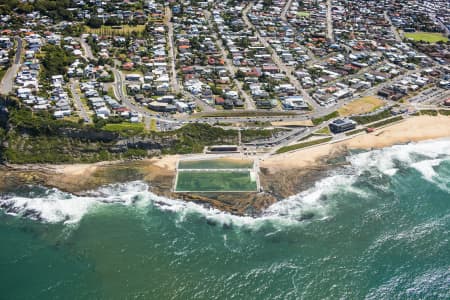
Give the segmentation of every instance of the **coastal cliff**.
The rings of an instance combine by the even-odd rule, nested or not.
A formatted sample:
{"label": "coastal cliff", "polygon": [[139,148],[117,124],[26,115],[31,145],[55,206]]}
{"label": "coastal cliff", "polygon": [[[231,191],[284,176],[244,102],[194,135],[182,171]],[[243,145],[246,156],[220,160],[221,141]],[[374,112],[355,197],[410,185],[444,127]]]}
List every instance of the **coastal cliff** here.
{"label": "coastal cliff", "polygon": [[399,123],[387,126],[369,134],[363,132],[343,140],[273,156],[258,156],[261,191],[253,193],[174,193],[173,188],[176,172],[176,164],[180,156],[175,154],[187,154],[200,153],[205,146],[216,144],[237,144],[238,132],[201,124],[191,124],[174,131],[162,133],[151,132],[135,135],[107,131],[95,126],[55,120],[45,114],[36,114],[26,109],[21,109],[13,102],[3,107],[0,117],[0,156],[4,164],[0,168],[0,191],[4,192],[25,184],[35,184],[58,188],[65,191],[77,194],[86,194],[102,185],[139,180],[146,182],[153,193],[162,196],[196,202],[238,215],[258,215],[275,202],[308,189],[320,178],[326,175],[330,170],[343,166],[347,162],[345,158],[353,150],[367,150],[405,143],[446,137],[450,137],[450,116],[425,116],[411,117]]}
{"label": "coastal cliff", "polygon": [[227,130],[204,124],[189,124],[177,130],[166,132],[141,132],[113,131],[105,130],[101,122],[93,125],[53,119],[47,112],[34,112],[24,107],[14,100],[3,100],[1,107],[0,122],[0,143],[2,147],[0,154],[3,161],[16,164],[33,163],[48,163],[52,164],[65,163],[91,163],[95,162],[152,157],[161,154],[185,154],[202,152],[205,146],[216,144],[237,144],[238,134],[236,130]]}

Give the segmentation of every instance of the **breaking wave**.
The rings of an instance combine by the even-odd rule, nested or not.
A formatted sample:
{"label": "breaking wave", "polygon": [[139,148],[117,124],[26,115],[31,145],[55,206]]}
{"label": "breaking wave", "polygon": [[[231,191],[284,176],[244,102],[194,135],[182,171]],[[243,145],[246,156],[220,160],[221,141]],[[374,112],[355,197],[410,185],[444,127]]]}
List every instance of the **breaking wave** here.
{"label": "breaking wave", "polygon": [[450,193],[450,186],[447,186],[448,178],[440,178],[437,173],[436,168],[444,162],[450,161],[450,139],[440,139],[442,140],[429,141],[417,143],[413,143],[402,145],[397,145],[382,149],[361,153],[347,157],[347,161],[350,163],[356,174],[361,175],[365,173],[379,174],[380,173],[389,176],[394,176],[400,169],[412,168],[421,174],[422,178],[434,184],[443,190]]}
{"label": "breaking wave", "polygon": [[19,194],[6,194],[0,196],[0,208],[6,213],[45,222],[70,224],[79,222],[83,216],[97,208],[112,204],[145,208],[149,206],[153,206],[160,210],[174,212],[180,222],[192,215],[198,215],[215,224],[259,227],[268,222],[277,226],[297,224],[311,219],[318,220],[325,219],[332,215],[340,195],[348,193],[355,194],[360,197],[370,197],[370,192],[353,183],[368,177],[391,177],[401,169],[412,168],[418,171],[425,180],[435,183],[440,188],[449,193],[448,178],[441,179],[438,175],[436,169],[443,161],[450,161],[450,140],[439,140],[428,142],[414,143],[349,155],[347,159],[349,165],[320,180],[308,190],[280,201],[269,207],[259,217],[238,216],[190,202],[162,197],[149,192],[149,187],[146,183],[138,181],[106,186],[79,196],[63,192],[57,189],[49,189],[41,187],[30,187],[30,191]]}

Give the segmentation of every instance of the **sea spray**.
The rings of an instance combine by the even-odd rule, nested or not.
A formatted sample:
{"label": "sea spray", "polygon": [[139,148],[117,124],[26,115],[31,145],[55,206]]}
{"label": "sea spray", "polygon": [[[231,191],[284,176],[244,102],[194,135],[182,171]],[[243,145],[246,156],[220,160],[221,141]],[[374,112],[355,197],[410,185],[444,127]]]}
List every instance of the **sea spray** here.
{"label": "sea spray", "polygon": [[[356,162],[333,171],[306,191],[278,202],[257,218],[235,216],[193,203],[159,197],[148,192],[148,186],[141,181],[106,186],[79,196],[41,187],[28,187],[2,196],[1,204],[19,198],[43,201],[86,201],[90,206],[76,215],[65,216],[64,205],[55,205],[62,213],[51,210],[44,215],[53,221],[36,222],[24,216],[22,206],[16,212],[25,218],[7,216],[0,211],[0,237],[2,244],[0,255],[0,276],[2,297],[6,299],[58,299],[62,298],[93,299],[333,299],[450,299],[450,193],[437,185],[450,182],[450,160],[445,148],[436,142],[436,155],[429,155],[421,144],[406,145],[363,153],[347,156],[347,160]],[[393,176],[385,173],[386,168],[397,169]],[[385,158],[385,166],[376,162]],[[65,226],[64,221],[77,223]],[[50,213],[57,215],[53,220]]]}
{"label": "sea spray", "polygon": [[[359,188],[358,179],[362,174],[367,173],[379,179],[379,175],[392,176],[401,168],[414,168],[427,180],[435,183],[446,191],[446,184],[436,177],[435,167],[450,159],[450,140],[434,141],[395,146],[383,149],[364,152],[347,156],[350,166],[337,169],[329,176],[318,181],[308,190],[280,201],[267,208],[259,217],[237,216],[212,208],[206,207],[196,203],[162,197],[151,193],[147,184],[140,181],[108,185],[92,191],[87,191],[84,196],[77,196],[54,189],[47,189],[40,187],[33,189],[28,189],[28,194],[23,191],[19,194],[10,194],[2,195],[0,199],[0,207],[7,213],[51,223],[63,222],[67,224],[79,222],[84,215],[106,205],[114,204],[144,208],[151,205],[163,211],[168,211],[176,213],[178,223],[193,215],[201,216],[210,224],[218,224],[229,227],[234,226],[244,226],[258,228],[266,223],[270,223],[276,226],[287,226],[301,223],[306,220],[317,219],[325,219],[333,214],[333,207],[337,204],[333,196],[338,193],[348,193],[368,198],[368,189]],[[379,188],[385,188],[385,184],[380,183]]]}

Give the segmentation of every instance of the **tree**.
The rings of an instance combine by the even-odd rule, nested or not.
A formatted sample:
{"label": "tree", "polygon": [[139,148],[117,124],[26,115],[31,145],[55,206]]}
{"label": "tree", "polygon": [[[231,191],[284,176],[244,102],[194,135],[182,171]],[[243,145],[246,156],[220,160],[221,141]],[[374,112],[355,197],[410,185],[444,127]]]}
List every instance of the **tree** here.
{"label": "tree", "polygon": [[86,25],[92,28],[99,28],[103,25],[103,21],[99,18],[93,17],[95,18],[91,18],[86,21]]}
{"label": "tree", "polygon": [[235,73],[235,77],[240,80],[244,79],[245,77],[244,71],[243,73],[241,70],[239,70]]}
{"label": "tree", "polygon": [[111,17],[109,18],[105,21],[105,25],[109,26],[113,26],[120,25],[121,23],[119,19],[115,17]]}
{"label": "tree", "polygon": [[43,67],[44,67],[43,74],[47,79],[54,75],[65,74],[66,68],[69,65],[74,61],[73,57],[68,55],[61,47],[53,45],[46,45],[43,49],[46,53],[42,61]]}

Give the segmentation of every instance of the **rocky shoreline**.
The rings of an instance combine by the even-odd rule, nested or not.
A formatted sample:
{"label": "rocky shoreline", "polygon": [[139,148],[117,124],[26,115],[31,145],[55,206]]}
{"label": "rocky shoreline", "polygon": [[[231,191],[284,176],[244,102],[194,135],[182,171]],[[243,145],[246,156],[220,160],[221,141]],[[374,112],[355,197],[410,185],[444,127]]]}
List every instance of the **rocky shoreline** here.
{"label": "rocky shoreline", "polygon": [[397,144],[450,137],[450,117],[436,117],[422,116],[408,119],[400,123],[378,130],[374,133],[368,134],[363,133],[347,139],[333,143],[328,143],[305,149],[279,155],[259,157],[259,174],[260,182],[263,192],[251,193],[174,193],[172,189],[176,175],[177,162],[181,157],[176,155],[142,160],[109,162],[90,164],[60,165],[6,165],[0,166],[0,192],[7,192],[23,185],[42,185],[48,187],[54,187],[66,192],[81,195],[105,185],[140,180],[148,183],[150,191],[157,195],[169,198],[196,202],[238,215],[258,215],[274,203],[308,189],[318,180],[326,176],[331,170],[346,164],[345,156],[352,150],[360,149],[365,150],[387,147]]}
{"label": "rocky shoreline", "polygon": [[102,186],[117,183],[140,180],[148,183],[150,191],[159,196],[187,201],[191,201],[237,215],[249,215],[254,216],[258,215],[271,205],[276,202],[305,190],[321,177],[325,176],[328,170],[337,165],[324,162],[320,162],[315,166],[307,169],[301,168],[272,172],[266,168],[261,168],[259,175],[263,192],[245,193],[176,193],[172,191],[176,171],[172,168],[159,164],[157,160],[126,161],[87,165],[80,168],[79,172],[56,165],[6,165],[0,166],[0,177],[5,179],[0,183],[0,192],[7,192],[25,185],[40,185],[55,188],[78,195],[83,195]]}

